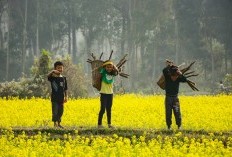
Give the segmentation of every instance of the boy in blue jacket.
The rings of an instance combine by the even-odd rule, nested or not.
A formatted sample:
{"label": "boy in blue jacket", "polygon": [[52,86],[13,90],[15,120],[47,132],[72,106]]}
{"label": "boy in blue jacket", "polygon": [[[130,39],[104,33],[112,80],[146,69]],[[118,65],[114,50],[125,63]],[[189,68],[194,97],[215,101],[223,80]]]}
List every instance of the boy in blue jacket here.
{"label": "boy in blue jacket", "polygon": [[68,102],[67,101],[67,82],[66,77],[65,77],[61,75],[63,72],[64,66],[62,62],[58,61],[54,63],[54,70],[53,70],[47,75],[48,79],[51,83],[52,92],[51,96],[52,108],[52,120],[54,123],[54,127],[64,128],[63,127],[60,123],[61,123],[61,118],[63,114],[64,110],[64,103]]}

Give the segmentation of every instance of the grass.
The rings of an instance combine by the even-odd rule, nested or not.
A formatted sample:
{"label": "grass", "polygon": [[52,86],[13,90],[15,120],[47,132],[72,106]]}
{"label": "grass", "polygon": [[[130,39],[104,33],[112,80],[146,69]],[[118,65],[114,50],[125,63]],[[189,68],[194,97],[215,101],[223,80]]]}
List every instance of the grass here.
{"label": "grass", "polygon": [[13,127],[15,128],[8,129],[4,128],[0,128],[0,136],[6,134],[6,132],[11,131],[13,132],[15,136],[21,135],[24,134],[28,136],[33,136],[41,133],[42,134],[49,134],[50,139],[58,139],[56,138],[63,139],[65,134],[66,135],[70,135],[74,138],[77,136],[89,137],[92,136],[100,136],[104,137],[108,136],[112,136],[116,134],[117,136],[131,139],[133,137],[140,138],[138,137],[144,136],[146,141],[150,140],[159,136],[163,139],[168,136],[169,137],[173,137],[178,136],[179,141],[180,140],[184,140],[185,137],[192,139],[192,138],[199,139],[200,142],[202,138],[202,137],[213,140],[217,139],[218,140],[222,141],[225,147],[227,146],[227,142],[232,136],[232,131],[222,132],[211,132],[203,130],[176,130],[152,129],[148,129],[132,128],[134,129],[128,128],[124,128],[108,129],[110,128],[99,129],[95,127],[70,127],[63,129],[51,128],[47,127],[43,128],[39,128],[19,127]]}

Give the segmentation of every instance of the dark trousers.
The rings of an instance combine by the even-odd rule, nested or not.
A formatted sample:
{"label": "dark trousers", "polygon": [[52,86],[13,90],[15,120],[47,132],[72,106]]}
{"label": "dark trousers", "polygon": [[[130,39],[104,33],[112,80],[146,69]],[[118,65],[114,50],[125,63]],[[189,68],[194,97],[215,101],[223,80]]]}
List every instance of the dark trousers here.
{"label": "dark trousers", "polygon": [[165,104],[166,118],[166,123],[168,127],[170,127],[172,123],[172,110],[174,113],[175,118],[176,122],[176,126],[177,124],[180,128],[181,124],[181,116],[180,107],[179,100],[177,96],[172,97],[170,96],[166,96],[165,100]]}
{"label": "dark trousers", "polygon": [[100,110],[98,118],[98,125],[102,125],[102,119],[105,112],[106,109],[107,115],[107,120],[108,124],[111,124],[111,111],[113,99],[113,94],[102,94],[101,92],[100,101],[101,103]]}
{"label": "dark trousers", "polygon": [[52,103],[52,121],[55,122],[61,122],[61,118],[63,114],[64,108],[63,103],[53,102]]}

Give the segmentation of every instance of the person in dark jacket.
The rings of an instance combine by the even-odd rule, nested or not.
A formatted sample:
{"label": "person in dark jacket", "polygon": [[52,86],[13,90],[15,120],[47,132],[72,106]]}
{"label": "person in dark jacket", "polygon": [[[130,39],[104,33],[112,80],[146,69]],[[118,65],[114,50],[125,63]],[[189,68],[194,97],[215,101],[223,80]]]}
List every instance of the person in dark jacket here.
{"label": "person in dark jacket", "polygon": [[48,79],[51,83],[52,93],[51,93],[52,111],[52,120],[54,123],[54,127],[64,128],[63,127],[60,123],[61,123],[61,118],[63,114],[64,110],[64,103],[68,102],[67,101],[67,82],[66,77],[62,76],[64,66],[62,62],[58,61],[54,63],[54,70],[53,70],[47,75]]}
{"label": "person in dark jacket", "polygon": [[178,96],[179,90],[179,86],[180,82],[186,82],[187,80],[185,76],[183,75],[182,74],[178,67],[173,64],[172,62],[168,61],[167,60],[167,65],[163,70],[163,74],[165,78],[165,95],[166,93],[165,102],[166,121],[167,128],[170,129],[171,129],[172,121],[172,111],[174,112],[175,120],[176,120],[176,124],[178,127],[178,129],[181,129],[182,120],[181,117],[180,104]]}

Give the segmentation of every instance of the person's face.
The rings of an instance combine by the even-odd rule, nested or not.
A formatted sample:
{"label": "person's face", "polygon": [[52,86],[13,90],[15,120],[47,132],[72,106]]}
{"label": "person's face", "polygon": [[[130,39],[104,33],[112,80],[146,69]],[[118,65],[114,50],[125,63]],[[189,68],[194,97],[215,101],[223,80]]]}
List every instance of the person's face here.
{"label": "person's face", "polygon": [[63,66],[61,65],[59,65],[55,67],[55,70],[59,71],[61,74],[63,71]]}
{"label": "person's face", "polygon": [[113,68],[113,65],[109,64],[108,65],[107,64],[105,68],[108,73],[112,72]]}

